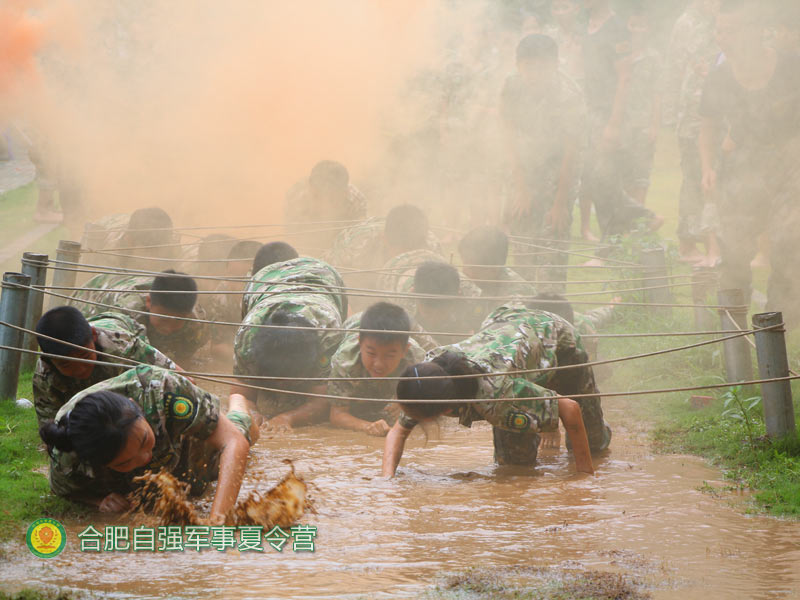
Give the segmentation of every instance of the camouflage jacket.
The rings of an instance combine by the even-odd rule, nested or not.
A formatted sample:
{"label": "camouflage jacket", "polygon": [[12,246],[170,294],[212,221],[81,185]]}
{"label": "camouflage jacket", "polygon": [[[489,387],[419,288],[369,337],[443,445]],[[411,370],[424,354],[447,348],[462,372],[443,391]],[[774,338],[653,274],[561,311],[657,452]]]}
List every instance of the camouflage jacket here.
{"label": "camouflage jacket", "polygon": [[[385,219],[373,218],[342,231],[336,237],[331,250],[324,257],[327,262],[337,267],[341,267],[361,269],[380,269],[384,262],[384,249],[383,236]],[[427,241],[427,249],[441,257],[443,253],[440,243],[433,233],[429,231]]]}
{"label": "camouflage jacket", "polygon": [[[166,336],[161,334],[151,326],[147,313],[146,300],[147,294],[141,293],[152,288],[153,276],[137,276],[114,274],[98,274],[83,286],[91,289],[76,292],[69,304],[79,309],[87,318],[103,312],[117,308],[126,313],[145,327],[151,344],[179,363],[190,358],[208,342],[210,334],[208,324],[188,321],[176,333]],[[197,304],[191,314],[191,318],[206,319],[204,310]],[[103,306],[81,302],[81,299],[99,303]]]}
{"label": "camouflage jacket", "polygon": [[[507,299],[512,296],[518,296],[525,299],[529,299],[535,297],[537,293],[535,284],[524,279],[518,272],[507,266],[498,267],[497,272],[492,275],[492,281],[483,282],[479,282],[482,292],[482,296],[487,297],[485,302],[487,306],[486,315],[494,308],[511,300]],[[491,300],[492,297],[507,298],[504,300]]]}
{"label": "camouflage jacket", "polygon": [[[103,313],[87,320],[97,333],[95,349],[119,357],[168,369],[174,369],[175,365],[170,359],[149,344],[144,327],[126,315],[115,313]],[[95,365],[89,378],[81,380],[63,375],[51,364],[49,359],[42,357],[37,361],[33,379],[34,404],[40,427],[46,420],[54,419],[60,407],[67,403],[71,397],[90,386],[115,376],[135,365],[129,364],[124,367]],[[115,363],[111,358],[98,355],[97,360]]]}
{"label": "camouflage jacket", "polygon": [[720,55],[720,50],[715,41],[715,26],[713,17],[706,16],[694,7],[690,7],[676,22],[673,28],[667,56],[664,102],[664,119],[667,124],[677,126],[678,136],[685,139],[695,139],[699,134],[701,120],[699,111],[705,79]]}
{"label": "camouflage jacket", "polygon": [[[141,245],[135,241],[131,241],[131,236],[127,229],[129,225],[131,214],[112,214],[91,223],[86,224],[81,241],[81,249],[103,250],[136,256],[147,256],[178,259],[180,255],[180,245],[168,246],[168,244],[177,244],[181,241],[179,234],[172,232],[165,232],[163,241],[149,245],[167,245],[166,247],[156,248],[126,249]],[[153,270],[154,263],[145,259],[138,259],[112,255],[92,255],[92,260],[97,260],[99,264],[148,270]]]}
{"label": "camouflage jacket", "polygon": [[[293,226],[305,223],[319,221],[318,210],[312,200],[309,186],[308,178],[304,178],[291,187],[286,195],[285,212],[285,221]],[[338,220],[352,221],[365,219],[367,215],[367,200],[360,190],[352,184],[348,184],[348,191],[346,204],[341,211]]]}
{"label": "camouflage jacket", "polygon": [[[216,429],[219,418],[219,398],[197,387],[182,376],[152,366],[139,366],[108,380],[98,383],[76,395],[57,412],[56,421],[64,417],[86,395],[100,391],[111,391],[132,399],[142,410],[143,415],[153,430],[156,439],[151,461],[148,465],[127,473],[121,473],[105,468],[94,468],[89,464],[80,460],[74,452],[61,452],[56,449],[51,449],[50,484],[53,492],[62,496],[89,494],[95,497],[103,497],[111,492],[125,493],[130,490],[132,478],[148,470],[157,471],[164,467],[180,478],[189,477],[192,473],[174,472],[186,462],[183,455],[190,440],[204,442]],[[189,464],[186,471],[203,466]]]}
{"label": "camouflage jacket", "polygon": [[590,310],[584,313],[574,312],[574,326],[578,333],[582,336],[596,334],[599,328],[611,320],[615,309],[615,305],[609,305]]}
{"label": "camouflage jacket", "polygon": [[253,341],[258,328],[249,326],[267,324],[272,314],[279,310],[284,310],[303,316],[315,327],[320,329],[320,363],[317,376],[326,378],[330,369],[330,359],[343,338],[343,331],[326,331],[327,328],[341,328],[347,313],[347,296],[335,289],[345,286],[337,271],[327,264],[317,259],[301,257],[265,267],[256,273],[246,289],[244,298],[243,307],[246,312],[242,325],[237,332],[234,344],[234,373],[240,375],[259,375],[253,355]]}
{"label": "camouflage jacket", "polygon": [[[358,332],[348,333],[331,360],[331,377],[370,377],[369,373],[362,364]],[[396,381],[329,381],[328,394],[353,398],[373,398],[389,400],[395,398]],[[386,403],[370,402],[351,402],[344,400],[331,400],[331,404],[347,409],[353,415],[364,420],[373,421],[384,419],[391,423],[393,419],[385,411]],[[408,366],[421,362],[426,352],[412,337],[409,341],[409,348],[396,369],[388,377],[399,377]],[[360,327],[362,314],[360,313],[349,318],[345,323],[345,328],[356,329]]]}
{"label": "camouflage jacket", "polygon": [[[480,331],[468,339],[458,343],[433,350],[426,355],[426,360],[432,360],[447,351],[463,354],[481,371],[488,373],[499,373],[557,366],[556,353],[559,348],[575,347],[581,342],[568,322],[554,314],[529,309],[520,303],[510,303],[497,308],[483,323]],[[477,398],[489,401],[460,405],[458,415],[460,424],[467,426],[478,420],[486,420],[495,427],[511,431],[532,432],[556,430],[558,423],[558,401],[551,398],[555,393],[545,387],[554,378],[554,371],[514,375],[507,375],[479,378]],[[406,428],[414,427],[415,421],[402,414],[399,422]],[[497,398],[522,398],[515,402],[491,402]]]}

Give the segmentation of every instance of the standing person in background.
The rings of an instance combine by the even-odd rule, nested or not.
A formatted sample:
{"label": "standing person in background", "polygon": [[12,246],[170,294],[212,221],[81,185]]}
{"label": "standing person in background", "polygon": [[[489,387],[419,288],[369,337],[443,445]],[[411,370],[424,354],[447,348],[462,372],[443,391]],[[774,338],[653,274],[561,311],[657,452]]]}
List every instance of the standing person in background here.
{"label": "standing person in background", "polygon": [[672,31],[667,58],[664,100],[664,120],[667,125],[676,127],[681,160],[682,182],[680,191],[678,236],[681,261],[696,262],[704,259],[704,255],[697,250],[697,243],[704,241],[701,224],[703,208],[702,176],[698,143],[701,119],[699,110],[704,82],[711,68],[716,64],[720,51],[715,40],[714,28],[720,0],[694,0],[676,22]]}
{"label": "standing person in background", "polygon": [[744,290],[746,299],[750,297],[752,277],[750,262],[756,254],[759,234],[769,231],[772,245],[767,310],[782,310],[787,323],[796,322],[800,315],[797,300],[800,290],[793,260],[800,245],[800,210],[796,201],[800,193],[800,172],[797,167],[800,156],[800,55],[794,53],[780,54],[764,42],[765,17],[762,5],[744,0],[724,0],[717,18],[717,41],[726,58],[711,71],[705,83],[700,110],[701,117],[700,150],[703,176],[702,182],[707,202],[719,201],[721,264],[721,286]]}
{"label": "standing person in background", "polygon": [[[589,19],[583,50],[585,77],[584,88],[589,118],[589,145],[581,188],[582,202],[594,202],[598,221],[604,236],[624,233],[632,229],[637,219],[645,219],[652,230],[658,229],[664,220],[628,196],[623,189],[621,167],[624,161],[620,144],[623,127],[624,110],[628,100],[631,66],[631,39],[626,26],[612,10],[610,0],[585,0]],[[587,227],[588,223],[582,223],[582,235],[587,239],[593,238]]]}

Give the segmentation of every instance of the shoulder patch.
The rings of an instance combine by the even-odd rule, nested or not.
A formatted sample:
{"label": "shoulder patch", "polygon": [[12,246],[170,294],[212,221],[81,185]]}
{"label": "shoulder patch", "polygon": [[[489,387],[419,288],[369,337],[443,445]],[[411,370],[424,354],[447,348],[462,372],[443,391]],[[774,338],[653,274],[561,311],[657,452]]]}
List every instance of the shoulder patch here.
{"label": "shoulder patch", "polygon": [[185,396],[175,395],[177,394],[169,393],[165,395],[167,414],[172,417],[183,420],[192,420],[196,414],[197,410],[197,406],[193,400]]}
{"label": "shoulder patch", "polygon": [[507,427],[510,429],[522,431],[529,429],[531,425],[531,418],[527,413],[514,411],[508,414],[506,422]]}

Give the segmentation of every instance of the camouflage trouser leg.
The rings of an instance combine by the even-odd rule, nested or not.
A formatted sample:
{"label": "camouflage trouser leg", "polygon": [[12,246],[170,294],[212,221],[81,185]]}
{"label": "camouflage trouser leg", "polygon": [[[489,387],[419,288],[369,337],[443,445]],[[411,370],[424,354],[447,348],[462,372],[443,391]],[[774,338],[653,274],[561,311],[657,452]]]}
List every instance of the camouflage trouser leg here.
{"label": "camouflage trouser leg", "polygon": [[[586,396],[581,398],[574,398],[580,407],[591,451],[599,452],[608,448],[612,435],[610,427],[604,420],[600,396]],[[556,377],[547,385],[561,395],[567,396],[597,393],[598,389],[595,381],[593,369],[589,366],[558,371]],[[558,366],[582,364],[588,361],[585,351],[578,349],[565,353],[557,353]],[[567,446],[571,447],[568,439]]]}
{"label": "camouflage trouser leg", "polygon": [[540,440],[539,433],[521,433],[509,431],[493,427],[494,453],[495,462],[500,465],[512,465],[535,466]]}

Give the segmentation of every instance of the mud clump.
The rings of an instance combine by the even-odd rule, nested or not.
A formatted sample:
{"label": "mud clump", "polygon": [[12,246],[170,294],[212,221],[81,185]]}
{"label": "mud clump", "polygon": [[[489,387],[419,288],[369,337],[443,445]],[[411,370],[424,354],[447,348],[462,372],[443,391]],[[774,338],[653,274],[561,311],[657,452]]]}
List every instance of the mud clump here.
{"label": "mud clump", "polygon": [[[155,520],[158,525],[207,525],[207,519],[200,514],[189,499],[189,485],[180,481],[167,471],[162,470],[157,473],[148,472],[133,479],[141,486],[129,497],[131,508],[126,514],[140,520]],[[247,525],[261,525],[268,529],[277,525],[286,529],[297,522],[307,509],[312,508],[307,493],[307,487],[304,481],[296,475],[292,466],[291,471],[274,487],[265,494],[255,491],[237,503],[228,515],[226,525],[232,526]]]}

